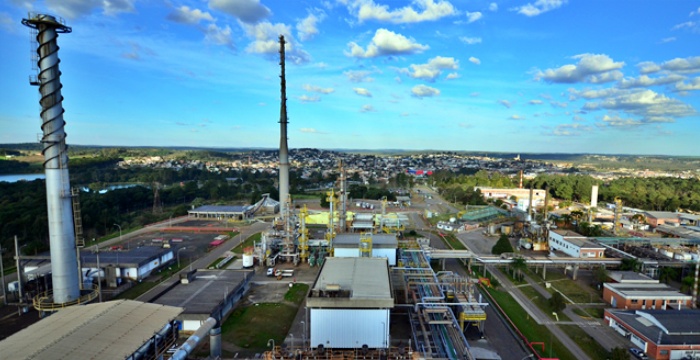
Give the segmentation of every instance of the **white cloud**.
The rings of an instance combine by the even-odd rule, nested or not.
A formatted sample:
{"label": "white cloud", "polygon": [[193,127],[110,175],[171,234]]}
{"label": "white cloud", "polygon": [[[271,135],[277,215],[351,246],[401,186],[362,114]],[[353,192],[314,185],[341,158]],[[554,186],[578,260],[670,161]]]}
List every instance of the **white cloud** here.
{"label": "white cloud", "polygon": [[533,17],[558,8],[565,4],[566,4],[567,0],[538,0],[533,3],[528,3],[528,4],[510,9],[512,11],[516,11],[521,14],[529,17]]}
{"label": "white cloud", "polygon": [[622,80],[618,83],[618,87],[625,89],[627,88],[640,87],[648,87],[653,86],[664,85],[681,81],[685,79],[683,76],[676,74],[671,74],[655,78],[651,78],[646,75],[642,75],[637,78],[626,78]]}
{"label": "white cloud", "polygon": [[510,108],[512,107],[512,103],[510,101],[503,99],[497,101],[498,103],[506,107],[506,108]]}
{"label": "white cloud", "polygon": [[305,94],[298,97],[298,99],[302,102],[317,102],[321,100],[319,96],[317,95],[309,96]]}
{"label": "white cloud", "polygon": [[584,132],[593,130],[594,129],[590,126],[578,123],[574,123],[572,124],[561,124],[556,127],[549,135],[558,136],[580,136]]}
{"label": "white cloud", "polygon": [[515,114],[511,116],[510,115],[509,119],[514,120],[522,120],[526,119],[524,117],[517,114]]}
{"label": "white cloud", "polygon": [[458,73],[454,72],[449,74],[446,77],[447,80],[450,80],[459,78],[461,76]]}
{"label": "white cloud", "polygon": [[308,40],[312,38],[319,33],[317,26],[319,22],[323,21],[325,18],[325,14],[321,12],[318,16],[309,12],[308,16],[297,23],[296,27],[298,34],[300,40],[304,41]]}
{"label": "white cloud", "polygon": [[321,132],[314,128],[300,128],[299,131],[303,133],[314,134],[328,134],[325,132]]}
{"label": "white cloud", "polygon": [[311,92],[317,92],[323,94],[329,94],[334,92],[334,88],[323,88],[318,86],[314,86],[309,84],[305,84],[301,87],[305,90]]}
{"label": "white cloud", "polygon": [[642,74],[645,74],[657,72],[661,70],[661,67],[653,62],[646,61],[638,64],[637,65],[637,66]]}
{"label": "white cloud", "polygon": [[292,36],[290,26],[282,23],[273,24],[268,21],[263,21],[253,25],[242,22],[240,23],[245,31],[248,37],[252,38],[253,42],[247,46],[246,51],[250,53],[254,53],[266,55],[276,58],[279,51],[279,35],[284,35],[285,41],[285,58],[297,64],[305,63],[309,61],[310,57],[308,53],[301,49]]}
{"label": "white cloud", "polygon": [[259,0],[209,0],[209,8],[219,10],[235,17],[244,23],[249,24],[253,24],[266,18],[272,14],[269,8],[261,4]]}
{"label": "white cloud", "polygon": [[232,33],[231,27],[227,25],[225,28],[221,28],[216,25],[212,23],[207,26],[205,30],[205,40],[214,44],[227,46],[233,49],[234,45],[233,40],[231,35]]}
{"label": "white cloud", "polygon": [[88,15],[96,9],[102,9],[103,13],[107,15],[115,15],[124,12],[134,12],[134,0],[55,0],[46,0],[45,3],[50,10],[60,16],[71,19],[75,19],[82,16]]}
{"label": "white cloud", "polygon": [[645,124],[641,121],[630,118],[622,118],[616,115],[614,116],[604,115],[602,119],[604,126],[619,127],[633,127],[643,125]]}
{"label": "white cloud", "polygon": [[482,14],[481,12],[468,12],[467,10],[466,15],[468,23],[472,23],[481,19],[483,15]]}
{"label": "white cloud", "polygon": [[419,53],[430,48],[429,46],[416,43],[413,39],[404,36],[382,28],[379,28],[376,32],[366,50],[354,42],[347,43],[351,50],[345,54],[352,57],[369,58],[380,56],[386,56]]}
{"label": "white cloud", "polygon": [[695,77],[687,83],[683,82],[676,83],[675,88],[676,90],[681,91],[687,91],[700,90],[700,77]]}
{"label": "white cloud", "polygon": [[361,82],[372,82],[374,79],[369,76],[372,72],[365,70],[349,70],[342,73],[352,82],[358,83]]}
{"label": "white cloud", "polygon": [[566,108],[568,105],[568,103],[564,102],[550,101],[550,105],[553,107],[558,108]]}
{"label": "white cloud", "polygon": [[581,54],[571,58],[579,60],[576,65],[568,64],[556,69],[547,69],[543,71],[538,71],[535,76],[536,80],[544,79],[546,81],[556,83],[575,83],[580,82],[603,83],[618,80],[622,78],[622,74],[618,69],[622,68],[625,64],[624,62],[614,62],[609,56],[602,54]]}
{"label": "white cloud", "polygon": [[690,12],[689,16],[700,15],[700,7],[697,8],[699,9]]}
{"label": "white cloud", "polygon": [[480,93],[478,92],[474,92],[470,93],[470,96],[473,97],[479,97],[480,95]]}
{"label": "white cloud", "polygon": [[673,30],[685,29],[686,28],[691,30],[695,30],[697,29],[699,24],[697,22],[693,21],[689,21],[675,25],[672,29]]}
{"label": "white cloud", "polygon": [[419,98],[437,96],[440,94],[440,90],[435,88],[434,88],[424,85],[420,85],[414,86],[411,90],[412,95]]}
{"label": "white cloud", "polygon": [[388,22],[396,24],[407,23],[414,23],[426,21],[434,21],[444,17],[456,15],[457,11],[451,3],[445,0],[414,0],[410,5],[394,10],[389,10],[389,6],[376,4],[373,0],[352,0],[346,1],[349,12],[356,16],[360,23],[369,20],[374,20],[382,22]]}
{"label": "white cloud", "polygon": [[533,99],[535,100],[531,100],[530,99],[529,104],[534,105],[539,105],[543,103],[543,101],[538,99]]}
{"label": "white cloud", "polygon": [[661,43],[668,43],[676,41],[678,39],[675,37],[667,37],[669,38],[665,38],[661,39]]}
{"label": "white cloud", "polygon": [[479,59],[475,57],[470,57],[468,60],[473,63],[477,65],[480,65],[481,63],[480,59]]}
{"label": "white cloud", "polygon": [[492,2],[491,4],[490,2],[489,9],[490,11],[495,12],[498,10],[498,4],[494,2]]}
{"label": "white cloud", "polygon": [[482,39],[478,37],[460,37],[459,40],[466,44],[471,45],[477,44],[482,42]]}
{"label": "white cloud", "polygon": [[353,88],[353,91],[358,95],[368,97],[372,97],[372,95],[370,91],[364,88]]}
{"label": "white cloud", "polygon": [[411,70],[405,70],[412,78],[423,79],[431,82],[441,75],[442,70],[458,70],[458,61],[451,57],[444,57],[438,56],[431,59],[425,64],[411,64],[410,66]]}
{"label": "white cloud", "polygon": [[365,106],[364,104],[360,110],[360,112],[372,112],[376,111],[374,107],[371,105],[366,104]]}
{"label": "white cloud", "polygon": [[197,24],[203,20],[208,21],[215,21],[211,14],[208,12],[204,12],[198,9],[192,9],[187,6],[182,5],[178,8],[174,9],[169,15],[168,13],[167,19],[176,22],[186,24]]}
{"label": "white cloud", "polygon": [[586,121],[586,119],[578,115],[574,115],[572,119],[573,121],[582,122]]}
{"label": "white cloud", "polygon": [[660,65],[665,70],[667,70],[682,73],[689,73],[700,72],[700,56],[694,56],[696,57],[680,58],[676,58],[665,62]]}
{"label": "white cloud", "polygon": [[648,89],[643,90],[639,89],[630,90],[611,88],[613,89],[590,90],[581,92],[575,91],[570,91],[575,95],[589,100],[596,99],[600,101],[588,102],[583,106],[583,110],[590,111],[604,109],[614,111],[622,111],[640,118],[643,123],[673,122],[678,118],[692,116],[697,114],[696,110],[691,106],[680,101],[655,92]]}

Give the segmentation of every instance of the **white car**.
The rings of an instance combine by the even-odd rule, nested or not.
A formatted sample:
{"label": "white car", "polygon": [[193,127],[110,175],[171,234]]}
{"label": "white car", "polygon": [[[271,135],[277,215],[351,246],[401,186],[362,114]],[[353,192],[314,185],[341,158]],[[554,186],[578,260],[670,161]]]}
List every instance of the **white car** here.
{"label": "white car", "polygon": [[267,271],[267,276],[274,276],[274,268],[268,268]]}

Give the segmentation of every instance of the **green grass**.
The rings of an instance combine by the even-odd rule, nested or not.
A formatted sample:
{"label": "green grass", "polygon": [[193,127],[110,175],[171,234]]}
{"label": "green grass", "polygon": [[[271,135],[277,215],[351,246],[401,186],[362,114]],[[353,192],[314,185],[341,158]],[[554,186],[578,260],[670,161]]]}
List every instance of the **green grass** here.
{"label": "green grass", "polygon": [[578,326],[574,325],[561,325],[560,327],[573,341],[577,343],[580,348],[594,360],[602,360],[609,359],[611,354],[593,338]]}
{"label": "green grass", "polygon": [[[226,258],[224,257],[220,257],[211,263],[207,268],[210,269],[216,269],[216,266]],[[236,257],[235,256],[228,262],[230,263],[234,261]]]}
{"label": "green grass", "polygon": [[[539,292],[530,286],[523,286],[518,289],[525,294],[528,298],[533,303],[541,310],[552,320],[558,320],[553,314],[552,308],[551,310],[548,300],[543,297]],[[567,315],[562,312],[557,314],[559,321],[572,321]]]}
{"label": "green grass", "polygon": [[466,250],[466,247],[457,239],[455,235],[448,233],[443,233],[444,237],[442,237],[434,233],[436,235],[443,239],[443,242],[449,246],[451,248],[455,250]]}
{"label": "green grass", "polygon": [[540,346],[535,346],[535,350],[543,357],[559,358],[563,360],[575,360],[575,358],[558,339],[552,336],[550,332],[545,326],[537,324],[534,320],[530,318],[527,314],[513,298],[508,293],[492,289],[486,289],[493,297],[523,335],[527,338],[529,342],[544,342],[546,347],[543,353]]}
{"label": "green grass", "polygon": [[318,194],[291,194],[292,199],[297,200],[319,200],[320,202],[320,198]]}
{"label": "green grass", "polygon": [[267,345],[269,339],[273,339],[276,344],[281,344],[284,339],[297,312],[297,307],[292,305],[273,303],[261,303],[235,309],[222,326],[222,340],[243,348],[261,352],[270,349]]}
{"label": "green grass", "polygon": [[559,291],[565,295],[575,303],[580,303],[603,302],[602,298],[597,291],[587,286],[582,286],[575,281],[568,279],[564,279],[552,283],[550,289],[548,289],[550,292]]}
{"label": "green grass", "polygon": [[293,303],[298,305],[302,302],[306,295],[309,289],[309,285],[300,283],[296,283],[285,293],[284,298],[285,300]]}
{"label": "green grass", "polygon": [[244,248],[253,246],[255,242],[260,241],[262,233],[256,233],[247,238],[247,239],[237,246],[231,250],[235,253],[240,254],[242,253]]}
{"label": "green grass", "polygon": [[589,318],[602,319],[604,315],[604,309],[602,308],[597,308],[588,307],[584,308],[575,308],[573,309],[574,313],[575,313],[583,318]]}
{"label": "green grass", "polygon": [[560,272],[555,270],[550,267],[546,274],[546,280],[542,279],[542,268],[538,268],[538,273],[535,273],[534,268],[528,268],[528,273],[532,278],[537,280],[537,282],[550,281],[565,279],[567,279],[567,276]]}
{"label": "green grass", "polygon": [[148,282],[144,281],[117,295],[113,300],[122,299],[129,299],[133,300],[137,298],[145,293],[154,287],[159,283],[155,282]]}

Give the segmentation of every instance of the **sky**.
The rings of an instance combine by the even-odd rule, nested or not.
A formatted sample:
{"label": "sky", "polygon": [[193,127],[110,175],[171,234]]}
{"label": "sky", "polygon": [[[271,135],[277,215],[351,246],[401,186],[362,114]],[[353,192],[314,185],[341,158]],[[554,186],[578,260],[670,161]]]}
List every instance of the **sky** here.
{"label": "sky", "polygon": [[0,143],[37,142],[41,132],[38,88],[27,83],[32,71],[30,29],[20,24],[30,11],[62,17],[73,32],[58,37],[63,103],[68,144],[113,146],[274,147],[279,146],[280,78],[278,35],[285,35],[289,148],[382,149],[627,154],[700,156],[700,2],[695,0],[655,1],[564,0],[413,0],[324,0],[3,0],[0,9]]}

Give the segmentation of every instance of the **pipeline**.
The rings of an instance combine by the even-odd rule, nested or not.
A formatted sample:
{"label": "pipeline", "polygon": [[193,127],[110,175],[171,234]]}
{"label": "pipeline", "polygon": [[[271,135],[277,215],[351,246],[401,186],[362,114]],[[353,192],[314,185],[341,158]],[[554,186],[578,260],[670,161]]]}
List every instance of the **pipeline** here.
{"label": "pipeline", "polygon": [[37,51],[39,56],[38,65],[40,72],[38,78],[30,83],[39,86],[43,135],[42,139],[46,182],[51,257],[52,261],[53,299],[54,303],[67,303],[80,298],[75,237],[68,168],[67,147],[65,141],[65,136],[62,101],[60,76],[57,39],[59,33],[69,33],[73,30],[51,15],[37,14],[30,14],[29,19],[22,19],[22,24],[38,31],[36,39],[39,44]]}
{"label": "pipeline", "polygon": [[170,359],[177,360],[186,360],[187,356],[192,352],[217,324],[217,320],[211,317],[206,320],[202,324],[180,347],[173,355]]}

